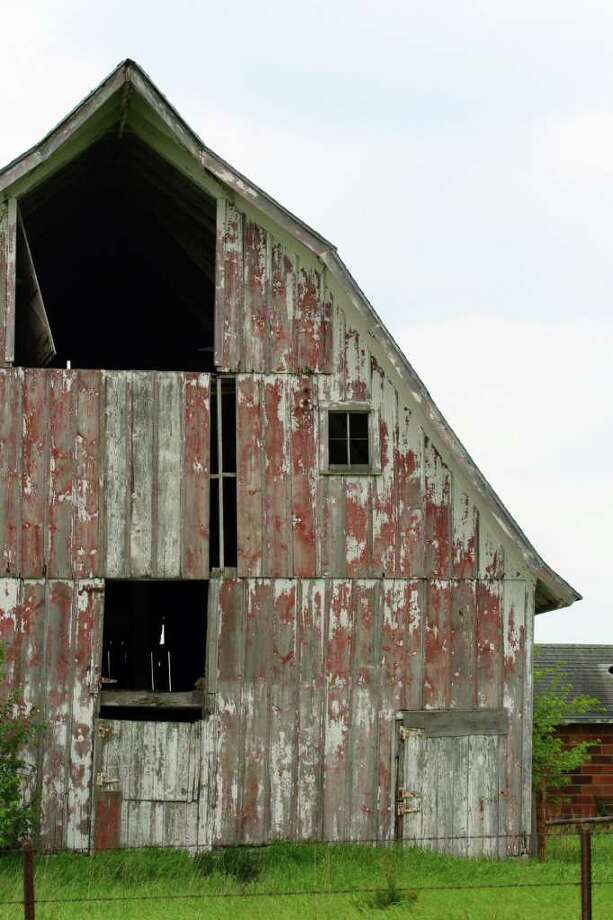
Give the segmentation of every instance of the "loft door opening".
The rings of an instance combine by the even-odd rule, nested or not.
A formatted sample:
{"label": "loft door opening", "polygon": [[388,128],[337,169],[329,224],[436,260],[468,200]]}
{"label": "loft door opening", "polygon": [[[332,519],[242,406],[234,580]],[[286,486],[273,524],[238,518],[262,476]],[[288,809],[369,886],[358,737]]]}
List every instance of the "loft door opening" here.
{"label": "loft door opening", "polygon": [[152,711],[174,720],[178,711],[196,718],[201,717],[204,697],[206,653],[208,581],[156,581],[106,580],[105,592],[102,660],[101,664],[102,716],[113,718],[150,718]]}
{"label": "loft door opening", "polygon": [[32,272],[22,272],[16,299],[16,364],[22,366],[47,366],[85,368],[206,371],[213,370],[216,202],[135,136],[127,132],[122,137],[110,133],[20,200],[21,228],[18,243],[20,265],[32,262],[46,318],[45,330],[55,349],[40,348],[41,323],[32,324]]}

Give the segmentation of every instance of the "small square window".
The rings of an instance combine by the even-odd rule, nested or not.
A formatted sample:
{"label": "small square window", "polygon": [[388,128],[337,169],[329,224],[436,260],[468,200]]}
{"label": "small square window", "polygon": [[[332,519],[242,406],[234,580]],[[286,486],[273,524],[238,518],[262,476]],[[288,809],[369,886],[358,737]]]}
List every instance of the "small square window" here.
{"label": "small square window", "polygon": [[328,416],[328,461],[330,469],[340,468],[355,469],[363,469],[369,467],[370,461],[369,411],[329,411]]}

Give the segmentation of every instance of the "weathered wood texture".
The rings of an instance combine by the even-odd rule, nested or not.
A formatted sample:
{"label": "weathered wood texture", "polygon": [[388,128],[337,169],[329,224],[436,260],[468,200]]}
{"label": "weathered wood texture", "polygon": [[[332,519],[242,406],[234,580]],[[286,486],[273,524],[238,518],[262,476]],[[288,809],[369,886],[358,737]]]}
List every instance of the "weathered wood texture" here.
{"label": "weathered wood texture", "polygon": [[209,375],[190,373],[121,372],[21,369],[4,369],[0,371],[0,475],[4,484],[0,494],[0,574],[32,578],[115,577],[200,578],[208,574],[209,412]]}
{"label": "weathered wood texture", "polygon": [[328,373],[331,369],[331,301],[325,289],[325,274],[321,265],[300,258],[228,201],[220,200],[218,206],[217,239],[215,363],[220,370],[236,372],[282,373],[302,371]]}
{"label": "weathered wood texture", "polygon": [[[461,481],[454,482],[452,471],[419,422],[374,361],[355,344],[358,334],[354,330],[346,338],[342,367],[352,366],[352,385],[339,386],[339,376],[284,374],[239,374],[237,379],[238,497],[238,574],[250,577],[369,577],[482,579],[485,588],[477,597],[483,615],[479,621],[479,663],[487,666],[488,630],[497,628],[499,616],[494,586],[505,576],[504,554],[493,524],[481,516]],[[322,440],[328,406],[337,407],[356,394],[372,412],[372,475],[327,475],[324,465],[326,453]]]}
{"label": "weathered wood texture", "polygon": [[97,692],[96,676],[101,653],[103,582],[99,580],[73,581],[0,579],[0,640],[6,652],[5,690],[9,686],[33,711],[33,717],[46,727],[27,757],[32,773],[28,784],[41,798],[41,842],[45,847],[83,849],[89,846],[92,801],[91,795],[94,711]]}
{"label": "weathered wood texture", "polygon": [[[96,828],[96,841],[100,850],[107,844],[107,838],[117,839],[120,846],[132,848],[151,846],[204,847],[210,845],[210,820],[201,820],[201,810],[206,818],[209,807],[208,788],[208,769],[211,740],[215,726],[212,720],[192,723],[144,721],[103,720],[98,721],[96,772],[98,802],[96,812],[106,814],[117,824],[112,833]],[[119,793],[120,802],[115,809],[108,809],[107,792]]]}
{"label": "weathered wood texture", "polygon": [[398,738],[400,774],[399,792],[411,811],[400,818],[401,840],[424,848],[466,856],[493,856],[508,845],[510,852],[522,850],[523,842],[519,825],[514,838],[499,837],[499,821],[506,807],[504,796],[504,777],[499,768],[507,741],[505,734],[429,734],[427,730],[419,730]]}
{"label": "weathered wood texture", "polygon": [[16,299],[16,257],[17,235],[17,204],[15,199],[0,202],[0,366],[10,364],[14,357],[15,297]]}
{"label": "weathered wood texture", "polygon": [[[442,704],[430,708],[432,682],[451,688],[453,656],[437,652],[436,669],[428,659],[428,636],[434,629],[441,631],[440,597],[463,600],[464,580],[326,579],[252,579],[222,580],[211,592],[218,606],[219,680],[217,690],[217,807],[213,840],[220,843],[258,843],[273,839],[389,839],[394,831],[396,713],[405,710],[405,724],[425,728],[424,737],[434,745],[431,781],[444,797],[447,777],[439,759],[449,757],[460,783],[473,783],[462,795],[468,811],[457,819],[466,833],[477,833],[480,842],[470,852],[508,852],[521,849],[520,835],[529,832],[529,815],[522,816],[521,800],[511,798],[523,781],[521,724],[531,705],[522,695],[523,652],[519,644],[522,618],[526,617],[524,581],[508,582],[506,625],[511,631],[504,645],[506,682],[515,681],[512,706],[489,695],[490,707],[476,704],[479,679],[473,668],[462,675],[465,703],[456,713],[447,699],[436,698]],[[462,617],[474,620],[467,633],[476,637],[476,607],[467,605]],[[449,802],[440,799],[440,810],[453,810],[453,785]],[[423,820],[436,821],[439,806],[430,801],[431,817]],[[503,668],[503,640],[501,633],[496,651]],[[481,805],[495,786],[490,805]],[[463,851],[455,840],[449,850]],[[461,836],[456,827],[449,836]]]}

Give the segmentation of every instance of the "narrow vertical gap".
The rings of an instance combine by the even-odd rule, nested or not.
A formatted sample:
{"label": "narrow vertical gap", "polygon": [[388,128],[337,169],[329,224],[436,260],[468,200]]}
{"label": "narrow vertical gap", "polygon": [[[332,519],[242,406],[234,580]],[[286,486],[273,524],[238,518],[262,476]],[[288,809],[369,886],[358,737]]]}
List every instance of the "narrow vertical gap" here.
{"label": "narrow vertical gap", "polygon": [[224,569],[225,565],[224,526],[224,466],[223,459],[224,421],[222,409],[222,382],[220,378],[216,378],[216,385],[217,434],[217,445],[219,478],[218,483],[218,516],[219,536],[218,540],[219,546],[219,567]]}

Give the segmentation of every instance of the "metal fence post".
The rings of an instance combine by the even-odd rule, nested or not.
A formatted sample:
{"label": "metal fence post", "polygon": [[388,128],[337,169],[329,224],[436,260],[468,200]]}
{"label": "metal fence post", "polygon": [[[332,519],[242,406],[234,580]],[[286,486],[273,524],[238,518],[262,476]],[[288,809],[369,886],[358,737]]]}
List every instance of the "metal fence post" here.
{"label": "metal fence post", "polygon": [[583,827],[580,832],[581,844],[581,920],[592,920],[592,887],[591,864],[591,846],[592,832],[590,827]]}
{"label": "metal fence post", "polygon": [[33,862],[33,854],[31,841],[27,841],[23,846],[23,883],[24,905],[24,920],[35,920],[35,906],[34,885]]}

